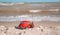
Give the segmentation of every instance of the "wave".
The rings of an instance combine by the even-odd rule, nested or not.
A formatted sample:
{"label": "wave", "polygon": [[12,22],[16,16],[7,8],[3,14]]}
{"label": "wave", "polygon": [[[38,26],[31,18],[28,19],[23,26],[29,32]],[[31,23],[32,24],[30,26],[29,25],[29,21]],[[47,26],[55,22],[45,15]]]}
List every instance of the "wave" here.
{"label": "wave", "polygon": [[0,5],[9,5],[20,4],[24,4],[24,2],[20,3],[0,3]]}
{"label": "wave", "polygon": [[22,15],[18,16],[7,16],[9,17],[5,16],[0,16],[0,21],[20,21],[25,20],[36,21],[60,21],[60,17],[52,16],[37,16],[25,15]]}

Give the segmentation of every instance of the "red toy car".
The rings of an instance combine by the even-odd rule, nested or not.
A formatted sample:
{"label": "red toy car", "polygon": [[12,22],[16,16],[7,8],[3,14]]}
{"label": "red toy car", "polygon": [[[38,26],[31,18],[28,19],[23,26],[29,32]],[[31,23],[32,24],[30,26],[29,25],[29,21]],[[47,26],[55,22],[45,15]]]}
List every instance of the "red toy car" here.
{"label": "red toy car", "polygon": [[18,29],[24,29],[29,28],[33,28],[34,26],[33,22],[28,21],[24,20],[25,21],[21,21],[18,27]]}

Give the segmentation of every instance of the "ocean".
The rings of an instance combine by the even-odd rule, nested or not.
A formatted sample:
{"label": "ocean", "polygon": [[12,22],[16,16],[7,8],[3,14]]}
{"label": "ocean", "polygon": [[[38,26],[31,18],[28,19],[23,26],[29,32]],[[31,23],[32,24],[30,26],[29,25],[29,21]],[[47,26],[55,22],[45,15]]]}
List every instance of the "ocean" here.
{"label": "ocean", "polygon": [[60,2],[60,0],[0,0],[0,2]]}

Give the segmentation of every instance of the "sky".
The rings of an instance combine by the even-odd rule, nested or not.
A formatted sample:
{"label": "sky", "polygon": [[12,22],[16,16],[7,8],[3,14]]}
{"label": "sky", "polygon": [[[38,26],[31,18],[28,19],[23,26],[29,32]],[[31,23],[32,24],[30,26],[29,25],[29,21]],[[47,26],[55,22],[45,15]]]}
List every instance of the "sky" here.
{"label": "sky", "polygon": [[60,0],[0,0],[0,2],[60,2]]}

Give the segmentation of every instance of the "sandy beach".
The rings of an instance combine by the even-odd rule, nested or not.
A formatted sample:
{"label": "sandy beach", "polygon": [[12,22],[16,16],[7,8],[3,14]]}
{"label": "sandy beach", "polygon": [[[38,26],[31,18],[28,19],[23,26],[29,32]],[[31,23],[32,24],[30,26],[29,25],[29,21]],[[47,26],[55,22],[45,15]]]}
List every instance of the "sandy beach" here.
{"label": "sandy beach", "polygon": [[[34,22],[35,27],[34,28],[21,30],[22,29],[17,29],[14,27],[19,25],[19,22],[0,22],[0,30],[1,34],[6,35],[60,35],[59,31],[60,33],[60,22]],[[2,34],[2,32],[3,32],[3,33]],[[5,33],[4,34],[4,32],[5,32]]]}
{"label": "sandy beach", "polygon": [[[2,20],[2,21],[0,21],[0,35],[60,35],[60,22],[59,21],[49,21],[47,20],[47,21],[40,21],[38,22],[38,21],[33,21],[34,22],[34,24],[35,25],[34,28],[30,28],[30,29],[27,28],[27,29],[21,30],[21,29],[16,29],[15,26],[18,26],[20,22],[20,21],[5,22],[5,20],[9,20],[12,19],[11,16],[14,16],[15,17],[15,16],[18,16],[18,15],[21,16],[21,15],[32,15],[32,16],[37,16],[38,17],[37,15],[39,15],[39,16],[45,16],[46,17],[46,16],[51,16],[51,17],[60,17],[60,3],[24,3],[24,4],[13,4],[13,5],[8,5],[4,3],[4,4],[0,4],[0,20]],[[39,12],[36,13],[29,12],[29,10],[35,10],[36,11],[36,10],[40,10]],[[48,10],[51,10],[51,9],[55,11],[48,11]],[[60,20],[60,18],[57,18],[58,20]],[[7,19],[7,18],[10,18],[10,19]],[[44,19],[46,19],[45,17]],[[42,10],[42,11],[41,10]],[[4,17],[5,16],[5,17]],[[2,18],[1,17],[2,17]],[[5,18],[6,18],[6,19]],[[5,20],[4,19],[5,19]]]}

